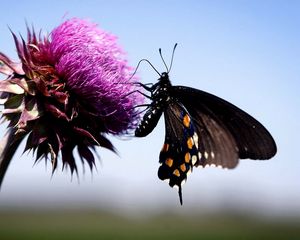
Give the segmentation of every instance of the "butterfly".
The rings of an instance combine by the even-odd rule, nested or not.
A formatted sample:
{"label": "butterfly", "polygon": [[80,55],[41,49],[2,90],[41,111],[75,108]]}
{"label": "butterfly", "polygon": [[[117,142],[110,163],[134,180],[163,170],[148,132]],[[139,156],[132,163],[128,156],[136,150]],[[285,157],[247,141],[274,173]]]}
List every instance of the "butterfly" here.
{"label": "butterfly", "polygon": [[164,115],[165,123],[165,138],[163,146],[160,152],[159,159],[160,166],[158,170],[158,177],[162,180],[168,181],[170,186],[178,188],[180,203],[182,206],[182,186],[195,167],[216,166],[230,169],[235,167],[238,163],[239,159],[258,159],[262,160],[271,158],[276,154],[277,148],[274,139],[265,127],[259,122],[247,113],[234,105],[223,99],[209,93],[196,89],[184,86],[173,86],[170,81],[169,74],[172,64],[174,52],[177,44],[174,46],[170,68],[167,67],[161,53],[161,48],[159,51],[162,59],[168,71],[161,73],[157,83],[151,86],[140,84],[151,96],[146,95],[152,102],[148,104],[142,119],[135,131],[135,137],[144,137],[151,133],[156,126],[161,116]]}

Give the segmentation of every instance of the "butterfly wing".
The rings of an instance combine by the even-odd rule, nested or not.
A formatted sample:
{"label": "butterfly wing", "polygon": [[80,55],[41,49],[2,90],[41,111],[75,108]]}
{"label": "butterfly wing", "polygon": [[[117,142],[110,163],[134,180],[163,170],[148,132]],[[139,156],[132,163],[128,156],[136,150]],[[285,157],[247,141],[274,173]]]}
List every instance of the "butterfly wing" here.
{"label": "butterfly wing", "polygon": [[165,180],[169,181],[169,185],[172,187],[178,186],[179,190],[180,203],[182,204],[182,200],[181,187],[185,181],[188,175],[192,170],[193,166],[196,162],[197,158],[197,149],[195,145],[195,138],[193,126],[189,124],[184,124],[183,121],[184,118],[189,118],[189,116],[185,109],[180,105],[172,100],[168,105],[164,112],[166,133],[165,134],[165,140],[164,144],[160,153],[159,161],[161,165],[158,171],[158,176],[161,180]]}
{"label": "butterfly wing", "polygon": [[166,133],[164,145],[161,151],[159,160],[161,165],[158,171],[158,175],[161,180],[168,180],[171,187],[178,186],[180,201],[182,205],[182,197],[181,188],[187,177],[194,167],[210,165],[219,166],[225,168],[234,168],[238,163],[238,159],[248,158],[255,159],[268,159],[275,155],[276,151],[276,145],[271,135],[264,126],[248,114],[232,104],[220,98],[206,92],[186,87],[176,86],[172,87],[171,100],[164,112]]}
{"label": "butterfly wing", "polygon": [[[268,159],[274,156],[277,150],[275,142],[271,135],[265,127],[250,115],[232,104],[218,97],[203,91],[187,87],[179,86],[174,86],[172,89],[172,96],[185,106],[185,107],[191,116],[197,129],[201,132],[203,127],[207,130],[208,133],[216,136],[221,133],[231,139],[233,137],[236,149],[238,154],[238,158],[243,159],[247,158],[254,159]],[[209,145],[214,149],[214,145],[218,142],[213,138],[213,143]],[[199,147],[201,144],[201,138],[199,138]],[[214,155],[219,154],[214,150]],[[224,161],[233,161],[228,159]],[[209,154],[209,150],[205,151]]]}
{"label": "butterfly wing", "polygon": [[203,115],[194,120],[189,112],[182,103],[173,98],[164,112],[166,132],[165,140],[159,159],[161,165],[158,171],[158,175],[161,180],[168,180],[171,187],[177,186],[179,189],[180,202],[182,203],[181,185],[186,181],[187,177],[192,170],[194,166],[202,165],[202,166],[214,164],[222,167],[231,168],[235,167],[238,162],[238,156],[234,139],[230,133],[216,122]]}

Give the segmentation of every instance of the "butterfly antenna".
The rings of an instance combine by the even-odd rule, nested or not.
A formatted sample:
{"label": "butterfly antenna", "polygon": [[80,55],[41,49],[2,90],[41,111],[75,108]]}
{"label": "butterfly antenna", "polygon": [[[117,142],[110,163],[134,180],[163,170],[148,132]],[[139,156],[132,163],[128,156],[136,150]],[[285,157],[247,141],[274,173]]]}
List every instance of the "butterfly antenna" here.
{"label": "butterfly antenna", "polygon": [[135,69],[135,70],[129,80],[131,80],[136,73],[141,63],[141,62],[145,61],[146,62],[156,71],[159,76],[161,76],[157,69],[154,67],[148,59],[141,59],[138,63],[136,68]]}
{"label": "butterfly antenna", "polygon": [[162,55],[162,51],[160,47],[159,49],[159,53],[162,60],[166,68],[167,72],[169,72],[169,70],[164,59]]}
{"label": "butterfly antenna", "polygon": [[183,205],[182,194],[182,189],[180,185],[179,188],[178,192],[179,196],[180,204]]}
{"label": "butterfly antenna", "polygon": [[169,73],[172,67],[173,61],[175,50],[178,44],[176,43],[174,46],[172,53],[171,61],[168,73]]}

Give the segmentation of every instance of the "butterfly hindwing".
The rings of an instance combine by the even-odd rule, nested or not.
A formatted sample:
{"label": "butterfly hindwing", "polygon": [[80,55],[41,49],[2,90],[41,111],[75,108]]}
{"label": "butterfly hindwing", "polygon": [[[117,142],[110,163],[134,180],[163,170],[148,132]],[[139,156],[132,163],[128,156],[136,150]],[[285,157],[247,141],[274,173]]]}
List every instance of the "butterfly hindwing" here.
{"label": "butterfly hindwing", "polygon": [[236,166],[238,162],[238,155],[234,140],[230,133],[224,129],[219,124],[203,115],[191,116],[183,104],[175,99],[168,106],[168,108],[164,111],[166,134],[164,144],[161,151],[159,160],[161,164],[158,173],[159,178],[162,180],[168,180],[171,187],[177,186],[179,189],[179,194],[181,194],[181,186],[186,181],[187,177],[194,167],[200,166],[204,167],[210,165],[220,166],[224,168],[232,168]]}
{"label": "butterfly hindwing", "polygon": [[187,177],[192,170],[194,165],[198,162],[197,134],[194,127],[189,115],[187,111],[179,104],[175,102],[171,102],[168,106],[164,113],[166,130],[165,142],[160,153],[159,161],[161,164],[158,171],[158,175],[161,180],[165,180],[169,181],[169,185],[172,187],[178,186],[179,190],[180,200],[182,204],[181,192],[181,188],[182,184],[186,181]]}

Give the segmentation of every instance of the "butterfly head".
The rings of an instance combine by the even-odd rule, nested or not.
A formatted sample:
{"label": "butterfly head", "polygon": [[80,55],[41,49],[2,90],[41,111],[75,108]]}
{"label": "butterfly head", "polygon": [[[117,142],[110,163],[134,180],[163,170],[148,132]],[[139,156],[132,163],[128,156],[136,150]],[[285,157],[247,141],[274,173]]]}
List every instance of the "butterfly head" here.
{"label": "butterfly head", "polygon": [[158,78],[159,85],[169,85],[171,84],[170,81],[168,72],[163,72],[162,74],[161,72],[159,79]]}
{"label": "butterfly head", "polygon": [[163,72],[161,75],[160,79],[168,79],[169,77],[168,72]]}

